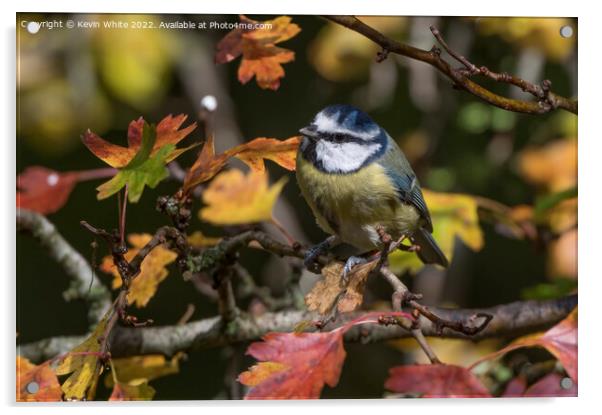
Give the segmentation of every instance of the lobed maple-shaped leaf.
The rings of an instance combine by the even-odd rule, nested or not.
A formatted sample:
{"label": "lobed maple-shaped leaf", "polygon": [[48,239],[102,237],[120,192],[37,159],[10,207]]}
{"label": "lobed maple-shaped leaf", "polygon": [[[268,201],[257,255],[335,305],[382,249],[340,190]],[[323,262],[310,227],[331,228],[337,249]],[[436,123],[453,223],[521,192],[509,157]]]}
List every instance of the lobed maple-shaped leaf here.
{"label": "lobed maple-shaped leaf", "polygon": [[[139,119],[131,122],[129,126],[127,135],[128,143],[128,148],[108,142],[89,130],[82,136],[82,141],[92,153],[109,165],[115,168],[124,168],[133,160],[137,153],[141,150],[143,133],[145,121],[141,116]],[[175,117],[169,115],[159,122],[156,128],[156,139],[151,146],[149,156],[153,156],[162,148],[166,145],[173,145],[173,154],[169,154],[168,159],[172,160],[188,148],[175,150],[175,145],[177,144],[192,132],[196,127],[196,122],[180,130],[180,128],[187,118],[187,115],[181,114]]]}
{"label": "lobed maple-shaped leaf", "polygon": [[225,165],[231,157],[237,157],[248,165],[251,170],[262,172],[265,170],[265,166],[264,159],[268,159],[273,161],[288,170],[295,170],[296,155],[300,140],[299,136],[292,137],[286,140],[282,140],[260,137],[232,148],[220,154],[215,155],[214,140],[213,136],[209,136],[202,149],[197,159],[186,175],[183,188],[185,192],[189,192],[194,187],[213,178]]}
{"label": "lobed maple-shaped leaf", "polygon": [[[171,263],[177,258],[177,254],[161,246],[157,246],[145,257],[142,263],[140,272],[136,278],[131,283],[127,298],[129,304],[134,304],[140,308],[145,307],[156,292],[160,283],[169,275],[166,266]],[[148,234],[131,234],[127,237],[129,244],[133,247],[125,254],[125,258],[129,261],[152,239],[152,235]],[[112,287],[114,289],[120,288],[122,284],[121,278],[111,256],[105,256],[100,266],[101,270],[114,276]]]}
{"label": "lobed maple-shaped leaf", "polygon": [[459,366],[439,364],[428,364],[426,365],[411,365],[394,367],[390,369],[388,378],[385,383],[386,388],[394,392],[405,394],[416,394],[426,398],[446,398],[459,397],[463,398],[484,397],[492,397],[486,387],[467,369]]}
{"label": "lobed maple-shaped leaf", "polygon": [[63,207],[66,202],[78,179],[78,174],[73,172],[60,173],[56,171],[39,166],[32,166],[24,170],[21,174],[17,176],[17,183],[16,204],[17,208],[22,208],[34,211],[43,214],[48,214],[53,213]]}
{"label": "lobed maple-shaped leaf", "polygon": [[60,401],[62,398],[62,390],[56,375],[50,366],[50,360],[39,365],[34,365],[27,359],[21,356],[17,356],[16,361],[17,380],[16,381],[16,400],[20,402],[43,402]]}
{"label": "lobed maple-shaped leaf", "polygon": [[[447,258],[451,263],[456,239],[460,239],[464,244],[474,251],[479,251],[484,246],[484,239],[482,230],[479,224],[477,200],[468,194],[441,193],[423,189],[423,194],[431,215],[434,230],[433,237]],[[417,255],[397,250],[389,255],[391,269],[397,272],[403,272],[407,270],[416,271],[424,266]]]}
{"label": "lobed maple-shaped leaf", "polygon": [[578,337],[578,311],[576,307],[567,317],[544,333],[539,333],[525,336],[518,339],[502,349],[486,356],[480,359],[471,366],[473,367],[484,361],[499,357],[513,350],[525,347],[543,347],[557,358],[575,384],[578,382],[578,369],[577,365],[578,347],[577,339]]}
{"label": "lobed maple-shaped leaf", "polygon": [[197,125],[193,124],[179,131],[179,128],[186,118],[185,114],[174,118],[170,115],[162,120],[157,127],[148,124],[141,118],[131,123],[128,132],[128,148],[109,143],[89,131],[83,137],[84,144],[98,157],[110,165],[119,169],[116,175],[111,179],[98,187],[97,199],[105,199],[118,192],[123,188],[127,186],[129,202],[136,203],[140,198],[145,186],[153,188],[162,180],[169,175],[165,165],[195,145],[184,148],[176,149],[176,144],[188,135]]}
{"label": "lobed maple-shaped leaf", "polygon": [[253,223],[270,220],[272,216],[272,209],[288,178],[284,177],[269,187],[267,172],[251,170],[246,176],[241,170],[233,169],[228,171],[220,173],[205,190],[202,195],[204,203],[208,205],[200,210],[199,217],[203,220],[219,225],[232,225]]}
{"label": "lobed maple-shaped leaf", "polygon": [[[275,44],[288,40],[300,32],[299,26],[293,23],[291,18],[287,16],[281,16],[269,21],[258,22],[241,15],[240,20],[245,26],[231,31],[218,43],[215,58],[216,63],[220,64],[229,62],[242,55],[242,59],[238,71],[238,79],[243,85],[255,77],[259,88],[277,90],[280,85],[280,80],[285,74],[282,64],[293,61],[295,56],[294,52],[286,49],[275,46]],[[257,27],[260,23],[263,27]]]}
{"label": "lobed maple-shaped leaf", "polygon": [[64,357],[59,360],[59,363],[55,370],[56,375],[70,375],[61,386],[65,400],[90,400],[94,397],[99,377],[103,369],[100,358],[102,341],[109,317],[113,311],[110,309],[100,322],[95,329],[85,341],[68,352]]}
{"label": "lobed maple-shaped leaf", "polygon": [[387,313],[369,313],[338,328],[329,332],[307,333],[269,333],[264,336],[262,342],[252,343],[247,350],[247,353],[259,360],[258,364],[239,375],[238,382],[251,387],[244,399],[318,399],[325,384],[334,387],[338,382],[346,354],[343,344],[343,337],[346,332],[355,325],[369,323],[378,324],[379,317],[384,315],[400,317],[412,318],[409,314],[401,312]]}
{"label": "lobed maple-shaped leaf", "polygon": [[323,279],[317,282],[312,289],[305,297],[305,303],[310,311],[317,311],[323,315],[329,312],[336,303],[338,312],[350,312],[362,305],[364,291],[368,276],[377,264],[379,260],[375,260],[353,268],[348,277],[348,282],[345,286],[343,275],[344,264],[339,261],[334,261],[322,268],[321,272]]}

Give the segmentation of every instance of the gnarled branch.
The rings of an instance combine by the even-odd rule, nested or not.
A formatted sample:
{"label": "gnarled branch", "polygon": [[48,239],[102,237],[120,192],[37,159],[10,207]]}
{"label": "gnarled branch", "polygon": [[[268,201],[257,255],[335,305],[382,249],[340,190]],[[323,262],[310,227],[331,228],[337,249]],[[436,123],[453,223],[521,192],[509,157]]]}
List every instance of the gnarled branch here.
{"label": "gnarled branch", "polygon": [[[171,355],[181,350],[196,350],[256,340],[271,331],[292,332],[299,322],[320,318],[317,314],[304,311],[284,311],[275,313],[267,313],[255,318],[244,315],[229,323],[229,330],[224,330],[224,320],[220,316],[200,320],[181,325],[141,328],[115,327],[111,353],[116,356],[126,356],[157,353]],[[420,316],[420,327],[425,336],[477,340],[494,337],[514,337],[543,330],[553,325],[568,315],[577,304],[577,294],[558,299],[543,301],[522,301],[481,309],[453,309],[433,307],[430,310],[437,315],[451,321],[465,321],[475,314],[484,313],[494,316],[491,321],[482,331],[474,335],[468,335],[446,328],[442,330],[427,318]],[[86,337],[57,337],[19,346],[18,353],[34,361],[46,360],[67,351]],[[368,324],[352,328],[345,334],[345,340],[352,342],[377,342],[408,337],[413,335],[403,327]],[[343,314],[337,324],[342,324],[346,321],[358,317],[362,312]]]}

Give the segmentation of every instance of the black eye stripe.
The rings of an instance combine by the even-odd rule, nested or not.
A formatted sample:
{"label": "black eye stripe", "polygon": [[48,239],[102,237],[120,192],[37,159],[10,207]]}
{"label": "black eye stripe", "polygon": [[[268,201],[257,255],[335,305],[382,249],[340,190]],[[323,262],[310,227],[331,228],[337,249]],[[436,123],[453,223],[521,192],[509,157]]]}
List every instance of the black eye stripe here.
{"label": "black eye stripe", "polygon": [[372,141],[373,137],[367,140],[350,134],[318,131],[319,136],[323,139],[330,141],[337,142],[348,142],[365,143],[369,141]]}

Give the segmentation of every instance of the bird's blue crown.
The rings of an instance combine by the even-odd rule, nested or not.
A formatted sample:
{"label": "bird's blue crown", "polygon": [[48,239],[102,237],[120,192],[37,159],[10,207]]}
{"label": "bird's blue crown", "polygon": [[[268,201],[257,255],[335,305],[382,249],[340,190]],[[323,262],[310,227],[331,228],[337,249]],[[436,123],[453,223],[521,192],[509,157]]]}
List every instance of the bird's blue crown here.
{"label": "bird's blue crown", "polygon": [[364,112],[350,105],[338,104],[326,107],[316,115],[312,123],[314,128],[320,133],[329,134],[344,134],[354,138],[365,140],[369,140],[377,136],[381,133],[381,128]]}

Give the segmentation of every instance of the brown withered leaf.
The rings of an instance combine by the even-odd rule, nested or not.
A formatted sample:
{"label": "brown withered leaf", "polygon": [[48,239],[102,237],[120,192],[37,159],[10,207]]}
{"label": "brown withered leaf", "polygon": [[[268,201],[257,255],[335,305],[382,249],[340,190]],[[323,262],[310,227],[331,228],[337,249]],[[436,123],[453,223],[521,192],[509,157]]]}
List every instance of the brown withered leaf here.
{"label": "brown withered leaf", "polygon": [[292,51],[275,46],[275,44],[285,41],[297,35],[300,31],[299,26],[291,22],[291,18],[287,16],[281,16],[274,19],[262,22],[258,22],[241,15],[239,20],[246,25],[263,24],[263,27],[253,28],[246,27],[234,29],[229,33],[218,43],[215,58],[216,63],[220,64],[229,62],[242,55],[242,59],[238,72],[238,78],[241,83],[245,84],[255,76],[258,86],[264,89],[277,90],[280,84],[280,80],[285,74],[282,64],[293,61],[295,55]]}
{"label": "brown withered leaf", "polygon": [[[140,308],[145,307],[156,292],[160,283],[169,275],[166,266],[173,262],[177,257],[176,253],[167,249],[162,246],[156,246],[142,261],[140,274],[132,281],[128,295],[128,302],[135,305]],[[152,235],[148,234],[129,234],[127,240],[133,248],[125,254],[125,258],[129,261],[152,239]],[[105,256],[100,266],[101,270],[114,276],[112,287],[114,289],[120,288],[122,284],[121,278],[111,256]]]}
{"label": "brown withered leaf", "polygon": [[260,137],[227,150],[223,153],[216,155],[213,136],[210,136],[205,143],[197,159],[186,175],[183,188],[185,192],[189,192],[194,187],[213,178],[225,165],[231,157],[237,157],[248,165],[251,170],[261,172],[265,171],[265,166],[264,159],[269,159],[288,170],[294,170],[295,166],[297,149],[301,139],[298,135],[285,140]]}
{"label": "brown withered leaf", "polygon": [[39,365],[34,365],[27,359],[21,356],[17,356],[16,361],[17,378],[16,385],[16,400],[20,402],[43,402],[60,401],[62,397],[62,390],[56,375],[50,366],[50,360]]}
{"label": "brown withered leaf", "polygon": [[361,306],[366,283],[368,277],[378,262],[379,261],[375,260],[368,263],[357,266],[348,274],[348,284],[345,286],[343,282],[343,274],[344,264],[339,261],[334,261],[322,268],[322,272],[323,279],[317,282],[312,289],[305,297],[305,303],[310,311],[317,311],[321,314],[325,314],[329,312],[336,303],[338,312],[349,312],[354,310]]}

